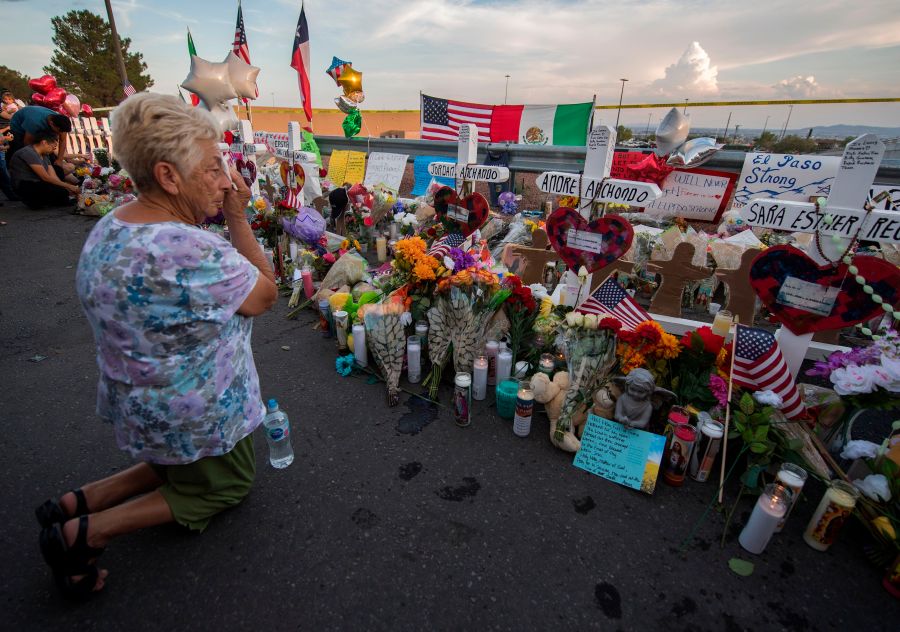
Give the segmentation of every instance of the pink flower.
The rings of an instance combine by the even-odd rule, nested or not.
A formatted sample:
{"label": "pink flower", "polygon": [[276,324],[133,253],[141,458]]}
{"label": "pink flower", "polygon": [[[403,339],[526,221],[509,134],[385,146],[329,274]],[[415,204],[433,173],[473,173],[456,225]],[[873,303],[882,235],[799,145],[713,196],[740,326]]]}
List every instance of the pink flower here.
{"label": "pink flower", "polygon": [[724,379],[711,373],[709,380],[709,387],[713,395],[716,399],[719,405],[723,407],[727,405],[727,385]]}

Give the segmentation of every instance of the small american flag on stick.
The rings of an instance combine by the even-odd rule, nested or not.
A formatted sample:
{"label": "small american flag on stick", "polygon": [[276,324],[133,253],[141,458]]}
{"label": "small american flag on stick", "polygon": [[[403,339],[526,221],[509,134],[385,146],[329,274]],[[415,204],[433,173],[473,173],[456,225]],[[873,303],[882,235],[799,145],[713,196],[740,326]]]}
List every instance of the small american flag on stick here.
{"label": "small american flag on stick", "polygon": [[805,408],[793,377],[789,371],[774,335],[761,329],[738,325],[736,331],[734,365],[732,379],[736,385],[755,390],[771,390],[782,399],[783,404],[781,411],[788,419],[803,416]]}
{"label": "small american flag on stick", "polygon": [[135,89],[130,82],[126,79],[123,84],[123,91],[126,99],[127,98],[137,93]]}
{"label": "small american flag on stick", "polygon": [[577,307],[576,311],[583,313],[594,314],[601,316],[611,316],[619,320],[625,330],[632,330],[640,323],[651,319],[648,313],[640,307],[613,277],[608,277],[590,297]]}
{"label": "small american flag on stick", "polygon": [[461,248],[466,239],[461,233],[448,233],[435,241],[426,253],[440,260],[447,255],[452,248]]}

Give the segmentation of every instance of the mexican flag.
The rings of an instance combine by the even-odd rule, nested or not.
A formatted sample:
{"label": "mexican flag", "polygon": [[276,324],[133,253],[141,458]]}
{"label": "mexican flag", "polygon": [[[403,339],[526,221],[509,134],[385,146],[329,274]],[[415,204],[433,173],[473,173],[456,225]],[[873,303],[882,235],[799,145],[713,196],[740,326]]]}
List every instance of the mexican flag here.
{"label": "mexican flag", "polygon": [[584,103],[561,105],[498,105],[493,108],[490,130],[491,142],[506,142],[523,144],[585,146],[593,103]]}
{"label": "mexican flag", "polygon": [[[190,56],[195,56],[197,55],[195,46],[189,28],[187,34],[188,50]],[[196,107],[200,101],[199,97],[195,93],[190,93],[191,101],[192,105]]]}

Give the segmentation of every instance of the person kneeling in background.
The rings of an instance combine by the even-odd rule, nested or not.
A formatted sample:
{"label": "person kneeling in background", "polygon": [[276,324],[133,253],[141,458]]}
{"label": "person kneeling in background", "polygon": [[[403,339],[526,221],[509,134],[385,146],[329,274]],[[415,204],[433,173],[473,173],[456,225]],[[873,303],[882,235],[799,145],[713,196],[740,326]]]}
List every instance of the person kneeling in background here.
{"label": "person kneeling in background", "polygon": [[14,154],[9,164],[9,170],[15,192],[23,203],[31,209],[36,209],[49,206],[66,206],[70,204],[69,196],[79,194],[79,186],[63,181],[48,157],[56,152],[58,145],[58,136],[52,132],[40,132],[34,136],[34,143],[23,148]]}

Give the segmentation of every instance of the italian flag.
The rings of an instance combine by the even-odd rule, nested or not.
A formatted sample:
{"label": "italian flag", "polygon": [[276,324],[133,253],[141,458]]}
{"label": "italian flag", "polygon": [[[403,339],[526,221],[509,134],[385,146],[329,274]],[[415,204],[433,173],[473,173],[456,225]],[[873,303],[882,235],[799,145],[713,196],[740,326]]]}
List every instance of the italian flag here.
{"label": "italian flag", "polygon": [[586,142],[588,126],[593,106],[591,102],[562,105],[494,105],[491,121],[490,132],[491,142],[505,142],[522,144],[584,146]]}
{"label": "italian flag", "polygon": [[[197,55],[195,46],[189,28],[187,34],[188,50],[190,56],[195,56]],[[192,105],[196,107],[200,101],[199,97],[195,93],[190,93],[191,101]]]}

